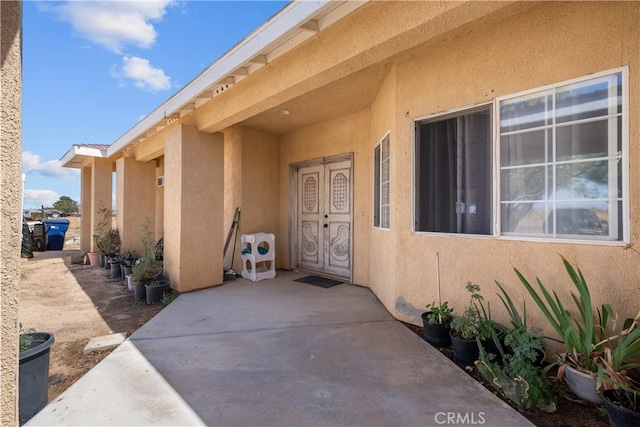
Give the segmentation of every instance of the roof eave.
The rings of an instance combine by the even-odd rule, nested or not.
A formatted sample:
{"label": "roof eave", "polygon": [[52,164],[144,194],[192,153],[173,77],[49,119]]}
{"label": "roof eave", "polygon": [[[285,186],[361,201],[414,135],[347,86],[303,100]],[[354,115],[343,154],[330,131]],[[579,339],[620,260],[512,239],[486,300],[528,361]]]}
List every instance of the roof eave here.
{"label": "roof eave", "polygon": [[83,146],[84,145],[73,145],[60,160],[62,167],[73,168],[81,168],[83,159],[88,157],[107,158],[107,150],[103,148]]}

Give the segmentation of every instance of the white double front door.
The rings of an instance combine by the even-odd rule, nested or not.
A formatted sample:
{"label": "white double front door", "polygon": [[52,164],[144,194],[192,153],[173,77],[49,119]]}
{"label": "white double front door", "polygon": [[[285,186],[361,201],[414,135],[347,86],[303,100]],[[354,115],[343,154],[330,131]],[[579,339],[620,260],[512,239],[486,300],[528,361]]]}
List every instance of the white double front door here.
{"label": "white double front door", "polygon": [[350,278],[351,274],[352,250],[352,163],[350,159],[298,167],[297,173],[296,231],[297,239],[297,267]]}

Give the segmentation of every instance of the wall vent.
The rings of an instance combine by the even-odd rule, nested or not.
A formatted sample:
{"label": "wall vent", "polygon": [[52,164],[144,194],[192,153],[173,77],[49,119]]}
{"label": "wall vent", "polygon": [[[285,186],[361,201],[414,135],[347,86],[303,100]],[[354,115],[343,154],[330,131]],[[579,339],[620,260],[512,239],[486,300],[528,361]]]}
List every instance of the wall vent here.
{"label": "wall vent", "polygon": [[164,186],[165,179],[164,176],[161,176],[157,178],[157,186],[160,187]]}

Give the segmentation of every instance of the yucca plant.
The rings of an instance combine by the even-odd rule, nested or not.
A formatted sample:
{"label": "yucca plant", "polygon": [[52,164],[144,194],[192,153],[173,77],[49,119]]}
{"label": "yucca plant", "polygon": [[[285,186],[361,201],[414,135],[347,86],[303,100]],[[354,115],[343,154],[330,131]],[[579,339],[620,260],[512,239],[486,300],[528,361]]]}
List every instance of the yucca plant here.
{"label": "yucca plant", "polygon": [[637,411],[635,395],[640,394],[640,382],[629,373],[640,366],[635,359],[640,352],[640,330],[637,325],[640,318],[640,312],[632,319],[628,319],[623,323],[619,322],[617,313],[610,311],[609,315],[612,319],[614,334],[606,339],[604,351],[593,356],[597,367],[596,377],[598,389],[611,390],[619,390],[627,395],[627,399],[621,399],[621,402],[626,402],[627,408]]}
{"label": "yucca plant", "polygon": [[[517,268],[514,267],[514,271],[548,321],[566,347],[565,361],[578,369],[588,372],[597,372],[597,367],[593,357],[594,353],[603,351],[606,340],[606,326],[611,309],[604,305],[594,312],[587,283],[579,268],[575,269],[563,256],[562,259],[564,265],[579,295],[572,292],[572,297],[580,317],[575,317],[567,310],[555,291],[549,292],[536,276],[536,281],[541,293],[539,294]],[[597,313],[597,323],[595,318]]]}
{"label": "yucca plant", "polygon": [[[640,331],[638,324],[640,312],[635,318],[620,322],[617,315],[609,304],[602,304],[600,308],[594,311],[587,283],[580,269],[572,266],[565,258],[561,256],[565,268],[577,292],[571,294],[579,316],[573,316],[565,307],[555,291],[549,292],[538,278],[535,279],[542,295],[540,295],[515,266],[514,271],[550,324],[559,336],[566,350],[561,356],[561,364],[558,374],[562,377],[566,363],[597,378],[597,389],[622,389],[628,392],[635,392],[639,391],[638,384],[629,376],[630,370],[640,366],[631,359],[640,354]],[[608,329],[609,320],[611,320],[612,328]],[[611,336],[607,333],[611,330],[615,331]]]}

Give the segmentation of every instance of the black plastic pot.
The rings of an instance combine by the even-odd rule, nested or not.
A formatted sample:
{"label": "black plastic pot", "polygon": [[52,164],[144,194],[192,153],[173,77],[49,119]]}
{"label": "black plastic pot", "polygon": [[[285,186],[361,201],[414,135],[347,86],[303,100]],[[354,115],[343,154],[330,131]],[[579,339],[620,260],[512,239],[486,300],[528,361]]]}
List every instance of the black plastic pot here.
{"label": "black plastic pot", "polygon": [[121,273],[120,275],[123,280],[123,282],[127,282],[126,281],[125,279],[127,275],[131,274],[132,271],[132,267],[123,263],[120,267],[121,267]]}
{"label": "black plastic pot", "polygon": [[469,366],[473,365],[475,361],[479,359],[479,350],[475,339],[473,340],[467,340],[459,338],[450,333],[451,343],[452,344],[454,360],[465,365]]}
{"label": "black plastic pot", "polygon": [[146,301],[146,284],[150,282],[132,282],[132,283],[134,294],[135,299],[141,301]]}
{"label": "black plastic pot", "polygon": [[28,333],[33,339],[30,348],[19,353],[19,416],[20,424],[25,423],[46,406],[48,399],[49,353],[51,345],[55,342],[53,334],[43,332],[39,333]]}
{"label": "black plastic pot", "polygon": [[148,304],[159,303],[163,299],[164,293],[168,292],[169,288],[169,282],[165,280],[151,282],[146,284],[146,299]]}
{"label": "black plastic pot", "polygon": [[110,261],[110,277],[113,278],[119,278],[121,275],[121,262],[114,261]]}
{"label": "black plastic pot", "polygon": [[[611,427],[615,427],[640,426],[640,399],[638,395],[625,394],[619,390],[605,390],[601,395],[606,405]],[[631,403],[627,398],[628,397],[635,399],[636,410],[631,409],[622,404],[622,402]]]}
{"label": "black plastic pot", "polygon": [[445,323],[441,323],[429,324],[427,319],[431,312],[426,312],[422,314],[424,338],[430,344],[437,347],[447,347],[451,346],[450,329],[450,321],[446,321]]}

